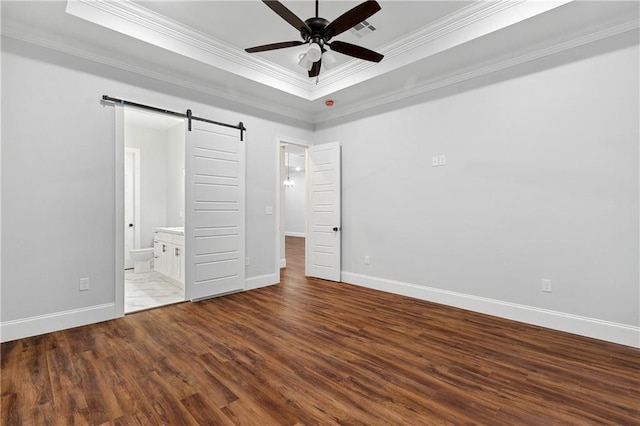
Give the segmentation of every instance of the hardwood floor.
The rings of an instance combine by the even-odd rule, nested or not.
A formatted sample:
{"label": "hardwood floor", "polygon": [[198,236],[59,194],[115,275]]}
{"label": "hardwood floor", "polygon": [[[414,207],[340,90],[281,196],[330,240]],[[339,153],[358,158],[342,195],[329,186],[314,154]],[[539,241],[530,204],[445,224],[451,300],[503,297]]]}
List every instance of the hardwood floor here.
{"label": "hardwood floor", "polygon": [[621,425],[640,424],[640,350],[621,346],[353,286],[302,277],[301,239],[288,238],[287,266],[280,285],[196,303],[185,303],[129,315],[125,318],[2,344],[1,425],[88,424],[147,425],[151,424],[264,425],[364,424],[371,425],[509,424],[558,425],[610,424]]}

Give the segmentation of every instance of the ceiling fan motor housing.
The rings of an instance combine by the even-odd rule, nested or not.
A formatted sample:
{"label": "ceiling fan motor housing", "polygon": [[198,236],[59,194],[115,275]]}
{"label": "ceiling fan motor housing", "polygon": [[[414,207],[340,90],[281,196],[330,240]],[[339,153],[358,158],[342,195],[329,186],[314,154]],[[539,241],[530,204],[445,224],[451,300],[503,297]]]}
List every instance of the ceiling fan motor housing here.
{"label": "ceiling fan motor housing", "polygon": [[305,22],[311,30],[311,33],[309,34],[303,31],[301,33],[302,38],[307,42],[315,42],[321,45],[321,46],[332,37],[329,35],[325,34],[325,29],[329,22],[329,21],[323,18],[319,17],[314,17],[306,20]]}

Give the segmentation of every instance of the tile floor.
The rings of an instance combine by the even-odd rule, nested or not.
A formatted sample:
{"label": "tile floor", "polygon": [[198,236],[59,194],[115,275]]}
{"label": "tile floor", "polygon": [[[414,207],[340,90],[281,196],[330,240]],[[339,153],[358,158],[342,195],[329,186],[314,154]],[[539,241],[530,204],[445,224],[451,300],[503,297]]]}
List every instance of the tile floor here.
{"label": "tile floor", "polygon": [[132,270],[125,270],[125,313],[130,313],[155,307],[184,301],[184,290],[174,284],[163,279],[161,274],[154,271],[146,273],[135,274]]}

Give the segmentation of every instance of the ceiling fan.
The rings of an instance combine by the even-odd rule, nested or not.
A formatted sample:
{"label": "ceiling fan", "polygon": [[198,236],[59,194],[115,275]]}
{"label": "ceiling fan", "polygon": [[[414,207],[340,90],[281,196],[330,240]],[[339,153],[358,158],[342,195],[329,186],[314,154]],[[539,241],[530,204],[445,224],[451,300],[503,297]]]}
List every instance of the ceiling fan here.
{"label": "ceiling fan", "polygon": [[385,56],[360,46],[340,41],[329,41],[334,37],[346,31],[365,20],[380,10],[381,6],[374,0],[368,0],[346,12],[331,22],[319,16],[319,0],[315,1],[315,17],[303,21],[277,0],[261,0],[272,10],[300,32],[302,40],[274,43],[244,49],[249,53],[261,52],[309,44],[309,49],[301,58],[299,64],[307,69],[309,77],[317,77],[320,72],[323,55],[327,66],[331,58],[335,63],[335,59],[326,55],[328,46],[333,51],[364,60],[375,62],[380,62]]}

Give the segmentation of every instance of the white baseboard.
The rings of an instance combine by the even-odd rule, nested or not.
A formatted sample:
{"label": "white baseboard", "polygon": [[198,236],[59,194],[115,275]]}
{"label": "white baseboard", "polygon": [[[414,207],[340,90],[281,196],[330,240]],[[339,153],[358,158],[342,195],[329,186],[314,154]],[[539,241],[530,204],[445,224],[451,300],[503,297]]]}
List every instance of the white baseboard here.
{"label": "white baseboard", "polygon": [[299,237],[306,238],[306,233],[302,232],[291,232],[287,231],[286,233],[285,231],[285,236],[295,237]]}
{"label": "white baseboard", "polygon": [[280,258],[280,266],[281,270],[282,268],[286,268],[286,263],[287,265],[286,258],[282,258],[281,260]]}
{"label": "white baseboard", "polygon": [[342,276],[343,282],[450,306],[530,324],[602,340],[633,347],[640,348],[640,327],[633,326],[565,313],[465,294],[407,283],[343,271]]}
{"label": "white baseboard", "polygon": [[278,274],[265,274],[267,275],[262,275],[254,277],[247,278],[245,282],[245,290],[251,290],[272,285],[279,283],[279,278]]}
{"label": "white baseboard", "polygon": [[5,342],[62,330],[108,320],[115,318],[115,303],[109,303],[107,304],[99,305],[78,309],[59,312],[10,321],[5,321],[0,324],[0,341]]}

